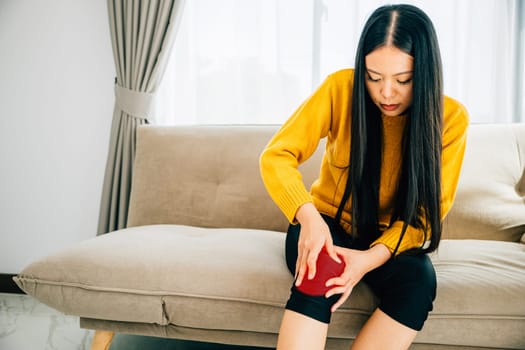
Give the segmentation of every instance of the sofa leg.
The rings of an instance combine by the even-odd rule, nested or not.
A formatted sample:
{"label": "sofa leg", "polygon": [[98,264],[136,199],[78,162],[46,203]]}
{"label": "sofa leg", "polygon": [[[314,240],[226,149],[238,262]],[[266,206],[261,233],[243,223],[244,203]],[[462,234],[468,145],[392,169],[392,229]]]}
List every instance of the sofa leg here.
{"label": "sofa leg", "polygon": [[93,340],[91,346],[91,350],[109,350],[111,343],[115,333],[110,331],[98,330],[96,330],[94,334]]}

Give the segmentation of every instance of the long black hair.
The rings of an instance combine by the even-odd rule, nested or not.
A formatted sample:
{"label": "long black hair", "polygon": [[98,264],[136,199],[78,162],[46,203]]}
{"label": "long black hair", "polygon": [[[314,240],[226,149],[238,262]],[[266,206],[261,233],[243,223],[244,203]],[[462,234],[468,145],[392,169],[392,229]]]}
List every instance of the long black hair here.
{"label": "long black hair", "polygon": [[394,46],[413,57],[412,87],[413,91],[412,104],[406,112],[407,118],[403,142],[403,161],[394,210],[391,221],[402,220],[404,224],[401,235],[394,252],[395,255],[405,234],[408,224],[425,231],[425,241],[430,240],[430,245],[416,249],[411,253],[430,252],[438,247],[441,236],[441,163],[443,107],[442,76],[442,66],[436,32],[430,19],[422,10],[410,5],[386,5],[375,10],[366,22],[360,38],[356,55],[351,114],[351,142],[349,172],[344,193],[336,215],[336,220],[340,221],[342,212],[351,198],[352,235],[365,235],[370,243],[380,235],[378,220],[380,177],[382,146],[382,122],[380,109],[373,103],[366,87],[365,78],[366,73],[365,58],[372,51],[386,45]]}

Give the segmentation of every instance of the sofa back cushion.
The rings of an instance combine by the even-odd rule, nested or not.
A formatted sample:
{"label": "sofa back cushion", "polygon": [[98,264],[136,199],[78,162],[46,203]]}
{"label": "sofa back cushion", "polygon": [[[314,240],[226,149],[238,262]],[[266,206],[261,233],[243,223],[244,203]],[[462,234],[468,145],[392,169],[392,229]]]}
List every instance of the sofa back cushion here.
{"label": "sofa back cushion", "polygon": [[[275,126],[196,126],[182,127],[148,126],[140,127],[137,132],[137,146],[128,219],[128,226],[134,226],[152,224],[177,224],[208,227],[250,228],[285,231],[288,225],[284,216],[270,198],[263,185],[259,170],[259,156],[272,136],[279,128]],[[319,170],[322,154],[320,150],[302,168],[305,184],[311,184]]]}
{"label": "sofa back cushion", "polygon": [[472,124],[469,128],[466,152],[455,201],[453,206],[444,223],[444,238],[467,238],[488,239],[518,242],[525,231],[525,124]]}
{"label": "sofa back cushion", "polygon": [[[205,227],[238,227],[285,231],[288,225],[284,216],[270,198],[265,189],[259,173],[259,155],[279,126],[187,126],[183,127],[143,126],[137,130],[137,146],[128,219],[128,227],[152,224],[175,224]],[[444,224],[444,238],[474,238],[518,241],[525,230],[525,125],[471,125],[465,158],[455,203]],[[318,175],[324,147],[321,142],[318,151],[300,167],[307,189]]]}

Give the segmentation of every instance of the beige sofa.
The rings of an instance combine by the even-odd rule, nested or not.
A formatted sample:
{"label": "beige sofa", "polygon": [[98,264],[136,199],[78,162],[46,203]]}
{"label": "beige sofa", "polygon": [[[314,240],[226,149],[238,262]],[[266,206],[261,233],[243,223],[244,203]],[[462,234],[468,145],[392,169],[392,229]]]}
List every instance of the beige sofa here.
{"label": "beige sofa", "polygon": [[[284,306],[293,280],[285,265],[284,240],[287,223],[264,189],[259,175],[258,156],[278,126],[225,126],[165,127],[145,126],[138,130],[137,147],[128,224],[129,228],[91,239],[33,263],[23,270],[15,280],[22,289],[39,300],[67,314],[80,316],[80,325],[85,328],[229,344],[274,347]],[[465,162],[455,204],[444,225],[444,237],[439,250],[432,255],[438,278],[438,292],[433,311],[412,349],[525,349],[525,176],[525,124],[507,125],[470,125]],[[346,349],[378,302],[362,282],[354,290],[348,301],[334,314],[329,331],[327,349]],[[317,173],[323,146],[302,168],[305,183],[311,183]]]}

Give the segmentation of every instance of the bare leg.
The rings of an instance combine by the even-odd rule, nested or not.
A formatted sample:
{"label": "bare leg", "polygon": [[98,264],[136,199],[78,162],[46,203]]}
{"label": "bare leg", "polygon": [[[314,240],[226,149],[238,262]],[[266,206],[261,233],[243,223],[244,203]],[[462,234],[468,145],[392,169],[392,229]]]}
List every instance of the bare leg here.
{"label": "bare leg", "polygon": [[328,324],[324,323],[290,310],[285,310],[279,334],[277,348],[279,350],[293,350],[297,349],[304,350],[323,350],[325,345],[327,334]]}
{"label": "bare leg", "polygon": [[396,321],[379,309],[376,309],[359,333],[351,347],[352,350],[358,350],[365,349],[369,350],[378,349],[384,350],[389,349],[395,350],[400,349],[408,349],[418,332]]}
{"label": "bare leg", "polygon": [[114,332],[100,330],[96,330],[94,334],[93,340],[91,346],[91,350],[108,350],[110,347],[114,334]]}

